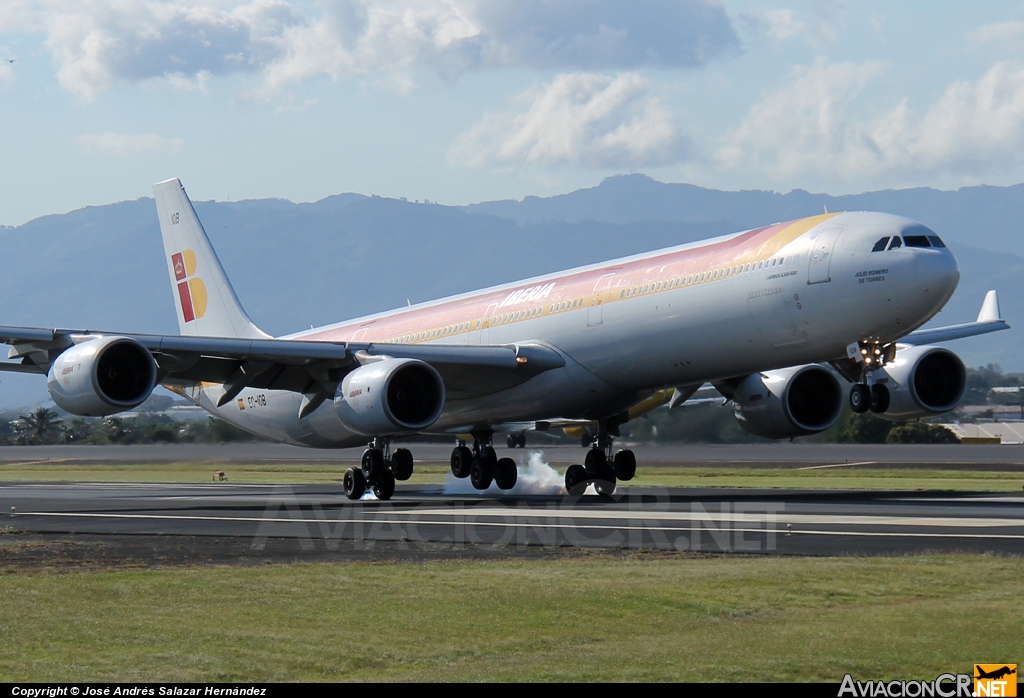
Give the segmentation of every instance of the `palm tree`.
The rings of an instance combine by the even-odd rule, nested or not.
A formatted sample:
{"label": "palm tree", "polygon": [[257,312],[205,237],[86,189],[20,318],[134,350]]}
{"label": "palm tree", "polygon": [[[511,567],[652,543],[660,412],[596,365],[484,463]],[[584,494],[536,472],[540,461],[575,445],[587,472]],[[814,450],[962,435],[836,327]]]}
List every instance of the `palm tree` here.
{"label": "palm tree", "polygon": [[20,415],[19,418],[25,423],[25,429],[28,433],[30,443],[35,444],[45,443],[49,434],[54,431],[60,421],[59,415],[54,411],[44,407],[38,407],[30,415]]}

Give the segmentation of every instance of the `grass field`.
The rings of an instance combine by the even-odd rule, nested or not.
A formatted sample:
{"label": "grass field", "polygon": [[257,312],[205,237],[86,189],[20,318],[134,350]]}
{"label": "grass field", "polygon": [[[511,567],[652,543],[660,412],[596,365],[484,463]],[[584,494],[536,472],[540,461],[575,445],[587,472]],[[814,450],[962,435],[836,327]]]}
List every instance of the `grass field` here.
{"label": "grass field", "polygon": [[[560,680],[839,681],[847,671],[857,679],[904,678],[934,679],[941,672],[968,672],[975,661],[1019,662],[1024,656],[1020,627],[1024,558],[945,555],[862,558],[705,557],[648,553],[626,558],[591,553],[557,560],[308,565],[55,573],[0,573],[0,675],[6,681],[79,681]],[[0,536],[0,545],[16,543],[16,536]]]}
{"label": "grass field", "polygon": [[[638,467],[637,477],[629,485],[671,487],[837,488],[858,489],[1021,491],[1024,486],[1024,472],[988,471],[980,469],[932,470],[854,466],[819,469],[734,467],[724,466],[707,467],[655,466]],[[341,483],[347,465],[327,464],[199,464],[193,463],[149,464],[69,464],[51,461],[45,463],[0,465],[0,481],[163,482],[211,482],[213,470],[225,470],[232,483]],[[435,484],[444,482],[449,469],[446,463],[418,463],[412,484]]]}

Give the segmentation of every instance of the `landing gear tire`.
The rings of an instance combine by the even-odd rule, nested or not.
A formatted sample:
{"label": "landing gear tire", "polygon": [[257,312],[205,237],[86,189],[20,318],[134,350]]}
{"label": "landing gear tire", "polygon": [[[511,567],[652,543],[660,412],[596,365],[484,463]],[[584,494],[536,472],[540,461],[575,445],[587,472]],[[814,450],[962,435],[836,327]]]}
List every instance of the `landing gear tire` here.
{"label": "landing gear tire", "polygon": [[625,481],[629,481],[635,476],[636,468],[636,459],[634,453],[628,449],[619,450],[615,455],[614,460],[614,472],[618,480]]}
{"label": "landing gear tire", "polygon": [[565,476],[565,485],[567,493],[572,496],[581,496],[585,491],[587,486],[588,480],[586,468],[580,464],[571,464],[567,470]]}
{"label": "landing gear tire", "polygon": [[871,391],[867,385],[861,384],[856,384],[851,387],[849,397],[849,401],[852,411],[859,414],[867,412],[871,402]]}
{"label": "landing gear tire", "polygon": [[497,456],[495,450],[490,445],[480,449],[480,456],[485,459],[490,466],[495,466],[497,462]]}
{"label": "landing gear tire", "polygon": [[593,477],[593,482],[596,492],[601,495],[608,496],[614,493],[616,486],[616,477],[614,469],[610,464],[605,463],[597,468]]}
{"label": "landing gear tire", "polygon": [[473,459],[471,464],[469,477],[473,487],[478,490],[485,490],[490,486],[493,476],[493,467],[489,460],[479,457]]}
{"label": "landing gear tire", "polygon": [[376,481],[372,486],[372,490],[375,496],[380,500],[389,500],[395,492],[395,478],[393,473],[389,470],[383,469]]}
{"label": "landing gear tire", "polygon": [[607,465],[607,457],[603,449],[597,448],[591,448],[588,452],[585,458],[584,465],[589,475],[594,476],[603,466]]}
{"label": "landing gear tire", "polygon": [[517,468],[514,460],[510,458],[502,458],[497,461],[494,479],[500,490],[509,490],[513,488],[517,481]]}
{"label": "landing gear tire", "polygon": [[367,448],[362,455],[361,468],[364,479],[367,484],[373,485],[384,471],[389,472],[385,466],[382,450],[375,448]]}
{"label": "landing gear tire", "polygon": [[880,414],[886,412],[890,405],[890,393],[888,389],[885,385],[876,384],[870,387],[870,408],[873,413]]}
{"label": "landing gear tire", "polygon": [[453,476],[460,479],[464,479],[470,475],[471,466],[473,459],[473,455],[469,448],[463,446],[459,446],[453,450],[450,463]]}
{"label": "landing gear tire", "polygon": [[414,468],[414,460],[410,450],[403,448],[399,448],[392,454],[392,464],[391,468],[396,480],[404,481],[409,479],[412,476]]}
{"label": "landing gear tire", "polygon": [[366,482],[362,470],[358,468],[353,467],[346,470],[343,481],[346,497],[350,500],[357,500],[361,498],[366,490]]}

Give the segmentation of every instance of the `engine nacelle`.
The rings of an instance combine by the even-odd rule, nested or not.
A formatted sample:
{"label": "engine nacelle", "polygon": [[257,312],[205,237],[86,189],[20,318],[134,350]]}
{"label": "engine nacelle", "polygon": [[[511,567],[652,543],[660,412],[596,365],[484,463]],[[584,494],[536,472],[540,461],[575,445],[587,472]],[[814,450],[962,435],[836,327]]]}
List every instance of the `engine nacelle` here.
{"label": "engine nacelle", "polygon": [[830,428],[839,419],[844,403],[844,393],[839,380],[833,372],[819,365],[813,364],[749,375],[736,388],[733,400],[734,416],[744,430],[761,437],[776,439],[815,434]]}
{"label": "engine nacelle", "polygon": [[890,400],[888,410],[875,416],[894,421],[902,421],[918,418],[935,416],[953,410],[963,398],[966,388],[966,369],[961,359],[953,352],[944,348],[932,346],[912,346],[898,349],[895,359],[873,373],[870,382],[874,385],[881,384],[888,388]]}
{"label": "engine nacelle", "polygon": [[425,362],[413,359],[388,359],[362,366],[346,375],[339,386],[334,400],[337,413],[344,426],[356,433],[371,436],[417,431],[427,428],[438,419],[444,406],[445,392],[443,381],[435,369]]}
{"label": "engine nacelle", "polygon": [[156,384],[157,366],[149,350],[135,340],[127,337],[107,336],[80,343],[61,353],[52,364],[48,374],[48,390],[56,405],[67,412],[81,416],[106,416],[137,407],[149,397]]}

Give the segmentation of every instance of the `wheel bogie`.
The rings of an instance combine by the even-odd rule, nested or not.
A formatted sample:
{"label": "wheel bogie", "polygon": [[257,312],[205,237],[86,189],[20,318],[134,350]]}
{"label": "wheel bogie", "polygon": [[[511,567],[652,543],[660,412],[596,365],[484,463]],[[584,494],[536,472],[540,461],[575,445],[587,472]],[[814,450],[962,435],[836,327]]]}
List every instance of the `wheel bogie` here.
{"label": "wheel bogie", "polygon": [[578,496],[583,494],[586,489],[589,480],[587,474],[586,468],[581,464],[571,464],[567,470],[565,476],[565,485],[567,493],[572,496]]}

